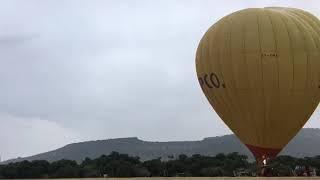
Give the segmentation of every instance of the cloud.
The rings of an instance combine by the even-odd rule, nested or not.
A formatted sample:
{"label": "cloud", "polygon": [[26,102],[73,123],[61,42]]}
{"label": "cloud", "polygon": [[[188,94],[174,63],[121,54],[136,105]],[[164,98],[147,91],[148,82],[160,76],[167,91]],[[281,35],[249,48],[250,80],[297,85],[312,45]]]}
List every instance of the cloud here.
{"label": "cloud", "polygon": [[64,127],[55,122],[44,119],[34,118],[30,118],[18,117],[6,114],[0,114],[1,123],[0,130],[0,139],[1,149],[0,149],[2,160],[5,160],[16,157],[18,155],[22,157],[28,156],[48,151],[48,149],[55,149],[65,145],[66,144],[71,142],[75,142],[79,141],[81,136],[72,130]]}
{"label": "cloud", "polygon": [[23,43],[27,41],[32,41],[34,39],[38,38],[38,35],[34,34],[28,34],[26,35],[16,35],[18,36],[12,35],[2,35],[0,38],[0,46],[2,46],[6,45],[6,46],[10,44],[16,44]]}

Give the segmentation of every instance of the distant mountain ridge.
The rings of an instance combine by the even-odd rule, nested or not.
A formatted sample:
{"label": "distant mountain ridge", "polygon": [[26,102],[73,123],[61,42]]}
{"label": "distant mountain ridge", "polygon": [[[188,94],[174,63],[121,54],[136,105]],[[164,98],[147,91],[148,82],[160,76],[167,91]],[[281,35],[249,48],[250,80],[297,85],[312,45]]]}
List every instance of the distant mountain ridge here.
{"label": "distant mountain ridge", "polygon": [[[185,154],[189,156],[195,154],[208,155],[212,156],[218,153],[225,153],[238,152],[242,154],[248,155],[252,161],[253,157],[249,150],[240,142],[236,136],[232,134],[233,135],[227,135],[215,137],[209,137],[199,141],[184,141],[162,142],[156,142],[144,141],[134,137],[103,140],[91,141],[69,144],[61,148],[51,151],[24,158],[11,159],[2,163],[16,162],[24,160],[46,160],[50,162],[56,161],[62,159],[68,159],[80,162],[87,157],[91,158],[96,158],[104,154],[108,155],[113,151],[115,151],[133,156],[139,156],[143,160],[148,160],[160,157],[164,160],[168,160],[168,156],[172,156],[176,157],[180,154]],[[288,155],[296,157],[302,157],[320,155],[320,129],[306,128],[301,130],[298,134],[286,147],[281,153],[283,155]]]}

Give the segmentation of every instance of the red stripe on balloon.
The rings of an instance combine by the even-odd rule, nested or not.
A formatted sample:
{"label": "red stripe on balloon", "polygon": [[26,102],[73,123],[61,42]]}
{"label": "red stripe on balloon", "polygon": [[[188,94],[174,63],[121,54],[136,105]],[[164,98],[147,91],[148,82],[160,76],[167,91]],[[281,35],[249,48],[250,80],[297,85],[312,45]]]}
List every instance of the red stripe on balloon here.
{"label": "red stripe on balloon", "polygon": [[269,158],[275,158],[282,149],[265,148],[255,146],[247,144],[245,144],[253,154],[255,156],[256,160],[260,160],[264,158],[262,157],[265,156]]}

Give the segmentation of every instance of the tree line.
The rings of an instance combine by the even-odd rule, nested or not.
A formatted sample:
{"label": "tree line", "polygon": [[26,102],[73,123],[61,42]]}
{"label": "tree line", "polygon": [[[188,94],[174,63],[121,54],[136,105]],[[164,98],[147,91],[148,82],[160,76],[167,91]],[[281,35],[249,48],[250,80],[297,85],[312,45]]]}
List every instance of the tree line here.
{"label": "tree line", "polygon": [[[113,152],[108,155],[103,155],[95,159],[86,158],[79,164],[75,161],[64,159],[50,163],[44,160],[24,161],[0,165],[0,178],[77,178],[100,177],[106,176],[109,177],[153,177],[190,176],[230,176],[241,175],[254,176],[258,170],[255,162],[249,162],[247,156],[236,153],[224,154],[218,154],[215,156],[205,156],[197,154],[191,156],[181,155],[177,157],[171,156],[169,161],[163,161],[159,158],[146,161],[141,161],[139,157],[133,157],[126,154],[121,154],[117,152]],[[278,176],[288,176],[299,175],[294,171],[303,170],[296,167],[313,167],[318,172],[320,168],[320,156],[301,158],[296,158],[288,156],[280,156],[275,159],[271,160],[269,165],[272,170],[273,175]]]}

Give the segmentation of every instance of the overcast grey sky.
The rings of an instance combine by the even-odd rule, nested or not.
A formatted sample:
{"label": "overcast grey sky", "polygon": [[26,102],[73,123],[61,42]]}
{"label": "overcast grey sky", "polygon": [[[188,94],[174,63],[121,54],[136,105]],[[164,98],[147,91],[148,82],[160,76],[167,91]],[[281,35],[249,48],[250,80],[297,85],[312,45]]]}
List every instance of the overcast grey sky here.
{"label": "overcast grey sky", "polygon": [[[246,0],[230,1],[213,0],[209,1],[191,0],[180,1],[176,0],[151,1],[137,0],[88,1],[73,0],[65,1],[1,0],[0,5],[0,144],[0,155],[5,159],[21,156],[27,156],[61,147],[66,144],[80,141],[134,136],[144,140],[160,141],[183,140],[199,140],[205,137],[231,133],[212,109],[202,93],[196,79],[194,59],[197,45],[204,32],[220,18],[234,11],[250,7],[283,6],[302,8],[320,17],[320,1],[250,1]],[[320,128],[320,117],[318,109],[306,126]]]}

